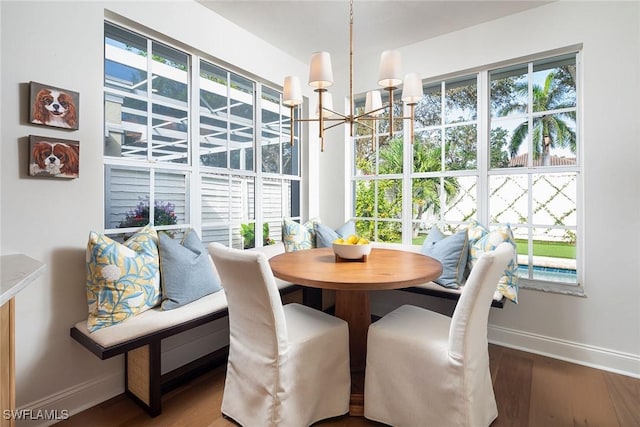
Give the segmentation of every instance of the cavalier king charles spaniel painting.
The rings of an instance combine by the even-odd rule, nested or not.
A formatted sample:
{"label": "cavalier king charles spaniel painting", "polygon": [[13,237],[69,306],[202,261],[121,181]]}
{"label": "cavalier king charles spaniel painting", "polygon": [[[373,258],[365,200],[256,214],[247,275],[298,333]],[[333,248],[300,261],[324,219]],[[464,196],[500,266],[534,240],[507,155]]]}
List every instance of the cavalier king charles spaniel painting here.
{"label": "cavalier king charles spaniel painting", "polygon": [[44,86],[38,83],[31,82],[31,123],[69,129],[78,129],[78,116],[77,105],[79,95],[74,92],[51,87]]}
{"label": "cavalier king charles spaniel painting", "polygon": [[30,158],[29,175],[34,176],[59,177],[62,178],[77,178],[79,174],[79,142],[73,141],[50,138],[30,136]]}

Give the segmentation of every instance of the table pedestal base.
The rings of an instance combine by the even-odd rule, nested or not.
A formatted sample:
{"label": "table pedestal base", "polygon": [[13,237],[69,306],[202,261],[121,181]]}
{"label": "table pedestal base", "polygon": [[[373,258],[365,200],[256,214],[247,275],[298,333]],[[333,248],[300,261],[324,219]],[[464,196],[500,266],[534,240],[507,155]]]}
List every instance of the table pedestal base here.
{"label": "table pedestal base", "polygon": [[366,360],[367,338],[368,328],[371,323],[371,317],[368,291],[346,291],[336,290],[335,315],[344,320],[349,324],[349,341],[351,376],[351,389],[350,410],[349,414],[353,416],[364,416],[364,381]]}

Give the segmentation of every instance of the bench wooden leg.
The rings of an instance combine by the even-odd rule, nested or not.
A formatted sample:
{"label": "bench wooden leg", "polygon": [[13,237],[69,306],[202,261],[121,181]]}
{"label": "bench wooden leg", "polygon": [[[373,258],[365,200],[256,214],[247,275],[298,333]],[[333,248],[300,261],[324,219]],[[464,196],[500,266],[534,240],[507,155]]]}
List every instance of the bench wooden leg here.
{"label": "bench wooden leg", "polygon": [[160,340],[130,351],[125,354],[125,386],[126,394],[142,407],[148,414],[154,417],[161,413],[161,351]]}

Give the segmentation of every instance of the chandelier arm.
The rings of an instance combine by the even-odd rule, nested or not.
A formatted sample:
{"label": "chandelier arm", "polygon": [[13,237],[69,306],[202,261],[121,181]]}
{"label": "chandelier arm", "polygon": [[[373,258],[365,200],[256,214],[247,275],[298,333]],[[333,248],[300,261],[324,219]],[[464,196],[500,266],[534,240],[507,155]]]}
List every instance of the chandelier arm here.
{"label": "chandelier arm", "polygon": [[368,129],[373,130],[375,129],[375,127],[365,122],[361,121],[357,121],[356,123],[360,126],[363,126]]}
{"label": "chandelier arm", "polygon": [[[343,123],[344,123],[348,122],[347,117],[343,118],[339,118],[325,117],[324,119],[323,117],[323,122],[332,121],[339,121]],[[320,122],[319,118],[299,118],[295,120],[297,121],[302,122]]]}
{"label": "chandelier arm", "polygon": [[343,124],[347,122],[345,121],[341,121],[337,123],[335,123],[333,124],[325,127],[324,130],[327,130],[332,128]]}
{"label": "chandelier arm", "polygon": [[327,111],[335,115],[340,116],[340,118],[338,119],[329,117],[325,117],[324,120],[339,120],[346,119],[350,116],[345,115],[330,109],[326,108],[324,108],[324,111]]}
{"label": "chandelier arm", "polygon": [[363,113],[359,115],[355,116],[355,119],[358,119],[369,116],[373,117],[375,117],[371,114],[376,112],[385,110],[389,106],[383,106],[371,111]]}

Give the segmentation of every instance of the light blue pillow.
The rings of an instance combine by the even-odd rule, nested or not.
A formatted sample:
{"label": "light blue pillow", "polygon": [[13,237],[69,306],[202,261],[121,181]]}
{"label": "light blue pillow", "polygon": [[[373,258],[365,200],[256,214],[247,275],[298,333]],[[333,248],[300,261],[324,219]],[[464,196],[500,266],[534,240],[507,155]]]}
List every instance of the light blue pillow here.
{"label": "light blue pillow", "polygon": [[333,241],[339,238],[344,238],[356,233],[355,222],[351,221],[348,221],[335,231],[326,225],[319,223],[314,223],[314,227],[316,234],[316,244],[318,248],[327,247],[332,247]]}
{"label": "light blue pillow", "polygon": [[462,282],[468,255],[468,237],[466,229],[449,236],[445,236],[438,228],[434,226],[429,233],[422,246],[421,252],[440,261],[443,267],[443,274],[437,279],[433,281],[447,288],[459,288],[461,282]]}
{"label": "light blue pillow", "polygon": [[187,304],[209,294],[216,292],[222,289],[220,281],[215,272],[207,251],[195,231],[188,231],[182,242],[173,239],[164,233],[159,233],[159,249],[161,276],[163,291],[163,300],[161,306],[163,310],[174,309]]}

